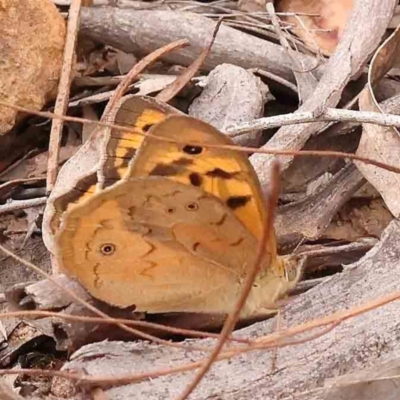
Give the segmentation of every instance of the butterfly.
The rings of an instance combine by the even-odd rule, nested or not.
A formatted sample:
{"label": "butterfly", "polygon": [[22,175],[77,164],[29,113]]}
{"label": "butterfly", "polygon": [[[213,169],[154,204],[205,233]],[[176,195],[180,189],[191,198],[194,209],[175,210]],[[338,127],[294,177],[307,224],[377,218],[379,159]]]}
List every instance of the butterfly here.
{"label": "butterfly", "polygon": [[[267,213],[258,179],[246,155],[223,146],[233,144],[230,139],[207,123],[182,115],[169,115],[147,129],[149,135],[140,141],[140,148],[117,182],[73,205],[61,217],[61,224],[56,236],[56,261],[66,273],[76,278],[92,296],[118,307],[135,307],[136,311],[151,313],[182,312],[227,313],[231,311],[242,290],[245,279],[255,262],[258,244],[261,239]],[[260,269],[242,313],[242,317],[268,313],[275,308],[275,301],[295,285],[297,277],[286,269],[283,259],[277,256],[275,233],[271,230]]]}

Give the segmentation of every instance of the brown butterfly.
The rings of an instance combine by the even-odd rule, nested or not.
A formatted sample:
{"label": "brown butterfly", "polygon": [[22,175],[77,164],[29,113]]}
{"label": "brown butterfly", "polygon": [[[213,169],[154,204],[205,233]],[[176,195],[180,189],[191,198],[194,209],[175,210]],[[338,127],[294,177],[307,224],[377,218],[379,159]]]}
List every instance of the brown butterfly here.
{"label": "brown butterfly", "polygon": [[[151,313],[170,312],[185,312],[226,313],[231,311],[243,286],[244,279],[253,265],[267,212],[265,208],[257,176],[245,155],[237,151],[207,146],[233,144],[226,136],[208,124],[186,116],[171,116],[151,127],[126,175],[115,184],[73,206],[64,214],[57,238],[57,260],[64,270],[78,279],[94,297],[120,307],[135,306],[137,310]],[[277,256],[274,232],[271,231],[261,268],[242,314],[246,316],[268,312],[274,308],[275,301],[294,285],[296,278],[286,270],[282,259]]]}

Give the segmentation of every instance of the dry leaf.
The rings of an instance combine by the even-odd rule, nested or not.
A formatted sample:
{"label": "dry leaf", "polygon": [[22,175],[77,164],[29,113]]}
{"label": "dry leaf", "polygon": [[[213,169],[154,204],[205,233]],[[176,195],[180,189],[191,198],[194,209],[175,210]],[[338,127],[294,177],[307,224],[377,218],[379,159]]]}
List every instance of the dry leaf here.
{"label": "dry leaf", "polygon": [[277,10],[281,12],[299,13],[298,17],[287,17],[283,19],[295,25],[293,31],[311,50],[316,51],[320,50],[324,54],[329,55],[333,53],[342,35],[349,15],[353,7],[353,0],[281,0],[277,2]]}
{"label": "dry leaf", "polygon": [[[51,96],[55,94],[61,70],[65,35],[65,25],[64,21],[51,0],[2,0],[0,10],[0,52],[1,56],[0,73],[0,97],[5,101],[32,109],[41,109],[44,104]],[[4,134],[11,129],[15,122],[17,112],[9,108],[0,107],[0,134]]]}
{"label": "dry leaf", "polygon": [[154,75],[154,77],[144,79],[140,79],[140,81],[133,85],[134,87],[140,90],[135,94],[138,96],[146,96],[165,89],[167,87],[177,79],[177,76],[173,75],[163,75]]}
{"label": "dry leaf", "polygon": [[[387,127],[371,124],[363,124],[363,132],[357,152],[358,155],[378,160],[391,165],[400,165],[400,135],[396,128],[391,127]],[[397,61],[398,55],[400,51],[400,27],[381,45],[372,59],[369,73],[367,86],[360,95],[359,104],[360,110],[365,111],[383,112],[375,98],[373,88]],[[398,217],[400,214],[400,202],[399,198],[400,186],[400,175],[371,165],[356,163],[357,167],[367,180],[376,188],[383,198],[387,206],[394,216]]]}

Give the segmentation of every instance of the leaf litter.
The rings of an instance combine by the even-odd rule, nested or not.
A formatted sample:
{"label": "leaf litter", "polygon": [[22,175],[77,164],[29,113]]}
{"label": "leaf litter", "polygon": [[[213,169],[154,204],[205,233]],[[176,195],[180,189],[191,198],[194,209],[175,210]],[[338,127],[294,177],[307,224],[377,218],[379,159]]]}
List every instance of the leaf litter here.
{"label": "leaf litter", "polygon": [[[358,98],[360,110],[398,114],[400,88],[396,74],[399,34],[390,30],[396,17],[393,0],[384,2],[379,23],[365,17],[374,9],[374,1],[367,2],[356,18],[351,13],[355,2],[346,0],[336,1],[286,0],[274,1],[274,8],[259,0],[198,3],[193,1],[136,3],[93,0],[89,7],[82,7],[76,33],[80,34],[70,71],[72,79],[70,98],[65,98],[68,115],[99,120],[116,87],[144,56],[178,39],[187,39],[190,45],[162,55],[126,85],[125,95],[155,95],[183,112],[208,122],[221,130],[266,116],[290,114],[299,110],[323,111],[323,107],[352,108]],[[282,189],[275,223],[280,253],[306,256],[303,284],[342,271],[346,264],[355,263],[370,250],[399,212],[397,174],[346,159],[296,157],[289,162],[283,160]],[[49,172],[47,165],[50,122],[42,117],[24,115],[2,105],[1,128],[0,198],[3,217],[0,223],[1,243],[46,271],[51,271],[51,257],[43,243],[42,206],[29,206],[46,195],[45,179]],[[65,44],[66,22],[73,1],[29,0],[23,2],[5,0],[0,11],[4,52],[0,90],[7,102],[32,109],[53,111]],[[23,367],[60,369],[69,352],[101,340],[132,340],[130,336],[100,325],[65,324],[51,317],[36,320],[5,318],[0,355],[3,369]],[[355,153],[399,166],[400,146],[398,132],[392,127],[338,121],[334,124],[318,123],[285,128],[251,131],[235,138],[237,144],[252,147],[331,150]],[[56,310],[65,314],[88,315],[84,310],[53,289],[51,296],[48,288],[52,285],[11,257],[3,256],[0,266],[0,287],[7,301],[2,304],[4,310],[17,309]],[[74,157],[86,175],[97,171],[99,141],[90,125],[64,122],[58,167]],[[19,375],[12,383],[16,395],[25,397],[68,394],[73,399],[74,388],[66,387],[56,379],[34,379]],[[222,318],[166,315],[154,320],[178,327],[205,330],[219,330]],[[261,160],[265,155],[255,154],[251,158],[266,193],[270,184],[265,177],[269,163]],[[96,306],[114,316],[131,317],[131,312],[118,312],[96,302]],[[222,25],[211,48],[205,48],[211,40],[215,23],[222,15]],[[75,178],[71,175],[61,184],[63,191],[72,186]],[[368,28],[371,36],[368,40],[356,34]],[[111,113],[104,121],[115,122],[115,114]],[[174,339],[170,334],[153,331],[158,335]],[[114,388],[107,397],[120,396]],[[311,283],[298,297],[316,286]],[[386,112],[385,103],[392,100],[390,109]],[[102,348],[95,357],[108,352]],[[56,195],[57,184],[49,199]],[[137,316],[139,321],[150,317]]]}

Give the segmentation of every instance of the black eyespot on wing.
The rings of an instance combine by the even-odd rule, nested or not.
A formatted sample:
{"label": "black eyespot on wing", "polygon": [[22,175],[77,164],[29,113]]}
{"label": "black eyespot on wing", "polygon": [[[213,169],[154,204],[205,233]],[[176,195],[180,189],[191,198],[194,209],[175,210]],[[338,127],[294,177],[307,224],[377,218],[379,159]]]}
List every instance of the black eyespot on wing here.
{"label": "black eyespot on wing", "polygon": [[203,149],[201,146],[196,146],[186,145],[183,147],[183,151],[187,154],[192,155],[197,155],[202,153]]}
{"label": "black eyespot on wing", "polygon": [[195,253],[196,252],[198,247],[199,247],[200,244],[201,243],[197,242],[193,244],[192,249]]}
{"label": "black eyespot on wing", "polygon": [[114,244],[110,243],[108,243],[101,245],[100,250],[100,251],[103,255],[108,256],[112,255],[115,251],[116,250],[116,246]]}
{"label": "black eyespot on wing", "polygon": [[197,203],[193,202],[194,203],[188,203],[185,207],[186,210],[189,211],[197,211],[199,207]]}
{"label": "black eyespot on wing", "polygon": [[158,164],[150,171],[149,175],[154,176],[167,176],[176,175],[178,171],[177,172],[177,168],[173,165],[169,164]]}
{"label": "black eyespot on wing", "polygon": [[212,177],[220,178],[225,179],[230,179],[234,177],[236,173],[230,173],[223,170],[219,168],[214,168],[216,169],[207,172],[206,175]]}
{"label": "black eyespot on wing", "polygon": [[233,197],[229,197],[226,202],[227,206],[233,210],[244,206],[251,200],[251,196],[231,196]]}
{"label": "black eyespot on wing", "polygon": [[201,186],[203,180],[201,176],[197,173],[192,173],[189,175],[189,179],[192,186],[199,187]]}

